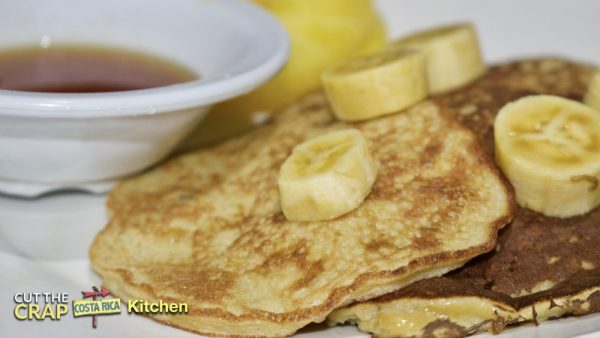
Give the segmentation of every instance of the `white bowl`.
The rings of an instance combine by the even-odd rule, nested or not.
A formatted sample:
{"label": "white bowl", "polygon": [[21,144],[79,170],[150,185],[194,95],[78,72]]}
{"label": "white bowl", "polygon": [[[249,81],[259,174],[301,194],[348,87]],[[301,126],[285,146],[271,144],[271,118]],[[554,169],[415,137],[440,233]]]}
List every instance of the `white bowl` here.
{"label": "white bowl", "polygon": [[199,73],[201,78],[195,81],[156,88],[123,92],[80,94],[37,93],[0,90],[0,180],[5,182],[46,184],[54,187],[69,186],[112,179],[140,171],[165,157],[204,115],[211,104],[248,92],[273,76],[284,64],[288,55],[289,43],[284,29],[274,18],[256,6],[236,0],[99,0],[89,1],[67,0],[20,0],[0,2],[0,50],[22,45],[68,43],[99,45],[139,50],[175,61]]}

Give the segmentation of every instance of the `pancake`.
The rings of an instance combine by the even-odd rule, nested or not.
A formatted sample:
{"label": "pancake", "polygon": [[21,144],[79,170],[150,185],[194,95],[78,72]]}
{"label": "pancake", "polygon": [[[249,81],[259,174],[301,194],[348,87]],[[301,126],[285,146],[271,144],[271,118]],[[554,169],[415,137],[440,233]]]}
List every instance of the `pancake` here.
{"label": "pancake", "polygon": [[[494,248],[498,230],[512,218],[515,204],[512,190],[486,154],[474,134],[453,119],[450,112],[431,102],[424,102],[404,112],[362,123],[344,124],[334,119],[323,93],[318,92],[306,97],[276,117],[269,126],[212,148],[177,157],[149,172],[125,181],[111,192],[108,199],[110,222],[96,237],[90,250],[91,265],[103,278],[103,286],[125,300],[145,299],[151,302],[188,302],[188,315],[153,315],[149,317],[169,325],[208,335],[245,336],[287,336],[311,322],[322,322],[334,308],[388,293],[417,280],[441,275]],[[288,222],[282,214],[279,205],[276,179],[279,168],[294,146],[313,136],[349,127],[359,129],[370,142],[373,155],[380,165],[378,176],[371,193],[357,210],[333,220],[321,222]]]}
{"label": "pancake", "polygon": [[[548,217],[524,208],[519,208],[512,223],[500,232],[498,244],[494,251],[475,259],[462,268],[443,277],[420,281],[398,291],[367,302],[358,303],[333,313],[329,318],[330,324],[345,322],[357,322],[361,328],[378,336],[430,336],[434,332],[446,332],[450,337],[467,335],[478,331],[489,330],[496,333],[509,324],[531,321],[536,322],[571,314],[580,315],[600,311],[600,207],[582,216],[563,219]],[[437,102],[457,113],[456,118],[479,136],[489,153],[493,155],[493,121],[498,110],[508,102],[530,94],[551,94],[581,100],[587,89],[587,85],[595,68],[557,59],[541,59],[516,62],[494,67],[481,79],[466,88],[435,98]],[[397,321],[415,317],[409,307],[430,309],[413,321],[411,331],[399,331],[410,324],[410,320],[399,327]],[[388,318],[390,312],[394,313],[393,319]]]}

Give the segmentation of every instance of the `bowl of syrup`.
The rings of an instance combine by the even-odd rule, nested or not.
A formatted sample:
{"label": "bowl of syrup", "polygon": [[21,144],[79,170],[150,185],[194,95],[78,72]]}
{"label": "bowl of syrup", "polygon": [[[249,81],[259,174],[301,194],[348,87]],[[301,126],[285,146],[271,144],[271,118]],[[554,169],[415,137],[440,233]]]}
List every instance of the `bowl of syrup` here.
{"label": "bowl of syrup", "polygon": [[201,119],[212,104],[246,93],[268,80],[282,67],[288,56],[289,43],[285,31],[277,21],[258,7],[240,0],[130,0],[126,1],[106,0],[81,1],[69,0],[21,0],[0,3],[0,191],[19,194],[20,190],[9,187],[32,185],[58,188],[83,186],[113,180],[144,170],[167,156]]}

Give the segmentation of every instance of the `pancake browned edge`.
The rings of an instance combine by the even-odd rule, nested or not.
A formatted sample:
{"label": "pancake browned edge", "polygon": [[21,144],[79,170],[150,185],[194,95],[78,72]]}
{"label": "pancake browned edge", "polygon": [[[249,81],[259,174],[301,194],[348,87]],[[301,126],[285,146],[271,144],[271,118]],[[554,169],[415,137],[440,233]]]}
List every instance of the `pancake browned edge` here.
{"label": "pancake browned edge", "polygon": [[[90,251],[91,266],[103,277],[103,285],[124,300],[146,299],[152,302],[188,302],[189,313],[181,315],[155,315],[151,318],[179,328],[210,335],[245,336],[285,336],[312,322],[321,322],[334,309],[358,300],[368,299],[391,292],[414,281],[441,275],[494,248],[498,230],[513,217],[515,206],[512,191],[478,141],[476,136],[453,119],[450,112],[429,101],[397,114],[350,125],[335,121],[323,92],[308,96],[277,116],[271,125],[212,148],[177,157],[151,171],[120,184],[108,197],[110,222],[96,237]],[[322,222],[289,222],[280,212],[276,173],[295,145],[313,136],[349,127],[359,129],[371,144],[371,152],[380,165],[377,179],[370,194],[359,208],[334,220]]]}
{"label": "pancake browned edge", "polygon": [[[407,326],[419,309],[429,309],[417,321],[412,335],[427,337],[434,333],[451,337],[467,335],[478,331],[487,330],[497,333],[509,324],[531,321],[536,322],[571,314],[580,315],[600,311],[600,207],[582,216],[563,219],[548,217],[520,207],[512,223],[500,232],[498,245],[494,251],[473,260],[462,268],[443,277],[420,281],[390,294],[336,311],[329,318],[330,324],[349,321],[358,323],[364,331],[374,332],[379,336],[398,336],[384,327],[392,327],[408,314],[406,309],[412,306],[413,315],[408,315]],[[436,98],[437,102],[457,112],[457,119],[478,134],[489,153],[493,154],[493,122],[496,114],[504,104],[524,96],[534,94],[553,94],[581,101],[595,68],[558,59],[537,59],[511,63],[491,68],[483,78],[465,88]]]}

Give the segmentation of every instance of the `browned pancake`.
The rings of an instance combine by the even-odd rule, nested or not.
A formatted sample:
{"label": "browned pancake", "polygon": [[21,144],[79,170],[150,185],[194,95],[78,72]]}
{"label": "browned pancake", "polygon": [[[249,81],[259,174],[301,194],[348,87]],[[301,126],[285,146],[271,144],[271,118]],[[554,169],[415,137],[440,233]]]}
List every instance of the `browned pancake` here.
{"label": "browned pancake", "polygon": [[[525,208],[519,208],[512,225],[503,232],[496,253],[470,269],[477,270],[476,276],[484,278],[486,283],[492,290],[508,294],[514,297],[531,294],[566,280],[578,272],[600,268],[600,207],[585,215],[566,219],[551,218]],[[527,95],[538,94],[552,94],[579,100],[584,96],[595,68],[557,59],[544,59],[517,62],[492,68],[485,77],[466,88],[437,98],[437,101],[457,112],[457,119],[479,135],[489,153],[493,154],[493,123],[495,115],[504,104]],[[546,283],[545,288],[539,283]]]}
{"label": "browned pancake", "polygon": [[[418,282],[390,294],[340,310],[330,316],[330,323],[348,321],[357,323],[368,331],[384,336],[392,333],[382,330],[384,319],[381,314],[393,312],[397,319],[407,315],[405,309],[411,304],[412,309],[439,306],[439,315],[446,311],[444,319],[433,316],[421,323],[423,328],[419,335],[426,336],[432,329],[445,330],[452,336],[462,336],[484,329],[498,332],[507,324],[526,321],[538,321],[570,314],[580,315],[600,311],[600,207],[582,216],[563,219],[549,217],[520,207],[511,225],[501,231],[498,244],[495,251],[475,259],[459,270],[443,277]],[[594,71],[591,67],[557,59],[544,59],[516,62],[491,68],[483,78],[465,88],[436,98],[437,102],[453,110],[458,120],[477,134],[483,142],[488,152],[493,155],[493,122],[496,114],[504,104],[524,96],[534,94],[551,94],[581,100]],[[489,310],[504,313],[460,318],[453,301],[463,301],[476,297]],[[453,306],[441,306],[435,301],[443,301]],[[375,306],[378,312],[377,316],[370,312]],[[460,326],[457,322],[470,324]]]}
{"label": "browned pancake", "polygon": [[450,93],[436,97],[435,101],[453,109],[459,122],[475,132],[483,141],[489,153],[493,154],[493,125],[495,117],[500,108],[507,103],[528,95],[541,94],[551,94],[581,101],[587,90],[588,85],[595,71],[594,67],[580,64],[560,59],[550,58],[546,59],[519,61],[493,67],[479,80],[466,87]]}

